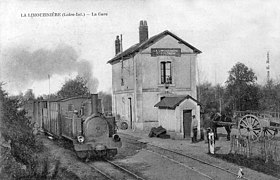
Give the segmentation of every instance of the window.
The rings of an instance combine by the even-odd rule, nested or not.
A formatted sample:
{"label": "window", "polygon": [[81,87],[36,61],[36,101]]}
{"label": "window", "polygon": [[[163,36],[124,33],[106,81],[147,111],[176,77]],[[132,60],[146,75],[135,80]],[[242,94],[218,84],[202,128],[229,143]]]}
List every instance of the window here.
{"label": "window", "polygon": [[124,86],[124,80],[125,79],[121,78],[121,86]]}
{"label": "window", "polygon": [[171,68],[171,62],[167,61],[168,62],[161,62],[161,84],[172,84]]}

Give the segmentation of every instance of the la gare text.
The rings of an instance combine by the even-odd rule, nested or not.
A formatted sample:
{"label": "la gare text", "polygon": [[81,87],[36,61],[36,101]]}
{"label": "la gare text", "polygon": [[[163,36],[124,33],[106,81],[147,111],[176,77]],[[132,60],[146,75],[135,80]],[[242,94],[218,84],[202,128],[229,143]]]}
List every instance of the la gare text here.
{"label": "la gare text", "polygon": [[21,13],[21,17],[68,17],[73,16],[71,17],[76,16],[108,16],[108,13],[102,12],[98,12],[94,13],[96,12],[86,13],[77,13],[79,12],[73,13],[58,13],[52,12],[54,13]]}

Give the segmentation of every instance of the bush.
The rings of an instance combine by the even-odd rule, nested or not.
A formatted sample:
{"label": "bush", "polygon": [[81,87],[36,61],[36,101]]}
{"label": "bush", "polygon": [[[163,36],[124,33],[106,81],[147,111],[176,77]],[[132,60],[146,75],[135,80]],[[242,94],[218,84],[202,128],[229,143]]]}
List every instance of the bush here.
{"label": "bush", "polygon": [[[1,173],[8,173],[9,176],[14,178],[25,177],[29,174],[34,172],[29,172],[25,169],[33,169],[36,163],[37,159],[34,155],[42,150],[42,145],[36,141],[35,135],[33,133],[33,126],[25,115],[26,113],[23,109],[23,111],[18,110],[19,108],[19,103],[17,99],[13,99],[9,98],[7,94],[2,89],[1,83],[0,86],[0,111],[1,109],[0,118],[0,126],[1,136],[0,134],[1,142],[9,142],[10,146],[10,149],[8,148],[1,147]],[[26,168],[21,169],[25,166]]]}
{"label": "bush", "polygon": [[17,162],[10,152],[8,148],[6,148],[0,147],[1,154],[0,159],[0,168],[1,170],[0,175],[0,179],[18,179],[22,177],[26,176],[26,166],[22,165],[22,164]]}

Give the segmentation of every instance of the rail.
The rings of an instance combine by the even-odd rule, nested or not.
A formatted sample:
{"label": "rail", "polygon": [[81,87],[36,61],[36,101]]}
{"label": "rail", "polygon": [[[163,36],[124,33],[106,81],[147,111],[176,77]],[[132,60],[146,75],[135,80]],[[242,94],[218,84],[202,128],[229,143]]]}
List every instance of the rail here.
{"label": "rail", "polygon": [[[141,177],[134,172],[133,172],[126,168],[121,166],[114,162],[107,159],[104,159],[98,163],[102,163],[100,167],[100,164],[94,164],[97,162],[93,162],[87,163],[87,165],[95,170],[107,178],[107,179],[111,180],[128,179],[146,180],[145,178]],[[104,163],[107,163],[107,165],[113,165],[111,166],[107,166],[107,169],[105,170],[102,164]],[[117,177],[116,174],[112,173],[112,167],[114,172],[115,171],[117,170],[117,175],[118,173]],[[108,169],[109,167],[109,171]]]}
{"label": "rail", "polygon": [[[161,149],[165,151],[167,151],[177,155],[191,159],[198,162],[212,167],[228,173],[232,175],[237,176],[238,174],[227,169],[213,164],[205,161],[201,159],[196,158],[192,156],[178,152],[179,151],[169,149],[162,147],[149,143],[148,144],[149,146]],[[214,179],[213,178],[205,174],[200,172],[194,168],[190,168],[193,170],[206,177],[210,179]],[[124,137],[123,135],[123,138],[130,140],[136,141],[140,143],[140,144],[144,144],[144,142],[141,142],[133,138]],[[155,151],[147,149],[148,148],[141,148],[148,151],[153,151],[153,153],[157,153]],[[241,179],[249,180],[249,179],[243,176]],[[186,168],[185,164],[181,163],[180,164],[185,166]],[[134,144],[132,144],[135,146],[138,146]],[[174,160],[172,159],[172,161],[176,161]],[[159,154],[162,156],[164,155]]]}
{"label": "rail", "polygon": [[141,180],[145,180],[145,179],[139,176],[135,173],[117,164],[112,161],[108,160],[109,159],[104,159],[105,161],[109,163],[118,168],[124,172],[125,172],[130,175],[136,178],[137,179]]}

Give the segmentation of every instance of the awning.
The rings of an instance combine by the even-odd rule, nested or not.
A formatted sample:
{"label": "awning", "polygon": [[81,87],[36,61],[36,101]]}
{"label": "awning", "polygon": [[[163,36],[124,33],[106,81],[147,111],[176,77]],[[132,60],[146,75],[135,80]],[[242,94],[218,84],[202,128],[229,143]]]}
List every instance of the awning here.
{"label": "awning", "polygon": [[153,107],[157,107],[161,109],[175,109],[176,107],[177,106],[186,99],[189,99],[195,102],[199,105],[200,105],[202,104],[195,99],[189,95],[186,96],[179,96],[165,97],[159,102]]}

